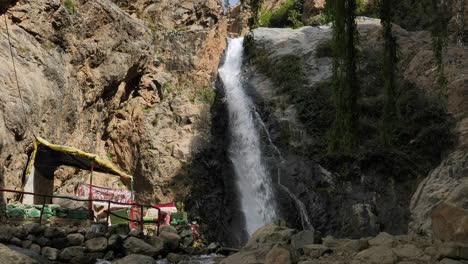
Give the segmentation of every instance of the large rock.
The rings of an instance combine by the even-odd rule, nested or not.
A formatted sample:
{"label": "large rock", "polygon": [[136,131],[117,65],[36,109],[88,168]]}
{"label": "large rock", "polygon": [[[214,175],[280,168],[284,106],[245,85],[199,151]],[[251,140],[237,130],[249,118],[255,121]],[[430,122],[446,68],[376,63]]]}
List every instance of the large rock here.
{"label": "large rock", "polygon": [[14,230],[13,228],[7,225],[0,225],[0,242],[8,242],[11,240],[13,236]]}
{"label": "large rock", "polygon": [[269,243],[285,244],[289,243],[292,237],[297,231],[293,229],[288,228],[285,222],[280,220],[275,220],[256,230],[252,235],[248,241],[245,247],[248,250],[257,248],[262,247],[262,244],[271,244]]}
{"label": "large rock", "polygon": [[443,241],[454,241],[459,242],[468,243],[468,210],[444,203],[443,202],[432,211],[431,217],[432,221],[432,231],[436,237]]}
{"label": "large rock", "polygon": [[397,255],[393,252],[391,248],[387,246],[375,246],[358,253],[353,261],[353,264],[365,263],[372,264],[392,264],[397,263],[398,259]]}
{"label": "large rock", "polygon": [[461,259],[468,260],[468,244],[449,242],[445,242],[447,243],[442,243],[439,247],[439,253],[441,257],[445,257],[457,259]]}
{"label": "large rock", "polygon": [[220,264],[240,264],[238,263],[247,264],[255,264],[264,263],[266,255],[267,255],[270,250],[270,248],[261,248],[263,249],[259,249],[251,251],[243,251],[230,255],[226,258],[221,261]]}
{"label": "large rock", "polygon": [[310,245],[304,245],[303,248],[303,254],[311,258],[317,258],[321,257],[324,253],[333,251],[326,246],[319,244],[312,244]]}
{"label": "large rock", "polygon": [[[468,208],[468,200],[466,195],[468,192],[468,151],[458,150],[450,155],[420,183],[412,198],[410,207],[412,220],[410,223],[410,231],[419,234],[432,234],[432,223],[431,214],[435,207],[442,203],[448,204],[454,207],[439,208],[435,215],[437,222],[435,226],[438,234],[445,239],[453,239],[456,237],[466,237],[461,230],[457,231],[456,228],[462,227],[464,220],[453,218],[457,215],[460,215],[461,211],[452,208],[457,207],[461,209]],[[449,233],[445,235],[440,233],[447,230]]]}
{"label": "large rock", "polygon": [[292,236],[291,240],[291,244],[293,248],[298,249],[302,248],[304,245],[318,243],[315,238],[315,232],[313,231],[302,231]]}
{"label": "large rock", "polygon": [[57,260],[59,252],[59,250],[55,248],[47,247],[43,247],[41,250],[41,254],[46,257],[50,260]]}
{"label": "large rock", "polygon": [[108,242],[107,238],[103,237],[100,237],[92,239],[86,241],[85,243],[86,249],[90,252],[103,252],[107,249],[108,243]]}
{"label": "large rock", "polygon": [[68,247],[62,250],[59,254],[58,258],[61,260],[69,261],[70,260],[73,258],[83,255],[84,253],[85,248],[80,246],[71,246],[73,247]]}
{"label": "large rock", "polygon": [[423,255],[423,251],[417,247],[413,244],[402,244],[404,245],[399,245],[394,248],[393,251],[399,258],[406,258],[408,259],[417,258]]}
{"label": "large rock", "polygon": [[371,239],[368,241],[370,246],[382,246],[391,247],[395,246],[397,242],[395,238],[391,235],[385,232],[380,232],[376,237]]}
{"label": "large rock", "polygon": [[49,238],[61,238],[66,237],[66,230],[62,228],[53,227],[49,227],[44,230],[44,237]]}
{"label": "large rock", "polygon": [[68,244],[71,246],[80,246],[84,241],[84,236],[82,234],[78,233],[75,233],[67,235]]}
{"label": "large rock", "polygon": [[178,234],[170,232],[169,232],[163,231],[165,232],[160,233],[159,237],[165,240],[167,247],[171,250],[176,250],[179,246],[180,240],[181,242],[181,238]]}
{"label": "large rock", "polygon": [[265,264],[290,264],[292,263],[291,254],[289,250],[284,248],[278,247],[273,247],[267,254],[265,258]]}
{"label": "large rock", "polygon": [[40,264],[41,262],[32,258],[31,257],[17,251],[11,249],[3,244],[0,244],[0,262],[3,263],[11,263],[32,264]]}
{"label": "large rock", "polygon": [[155,257],[161,252],[160,248],[156,248],[154,247],[142,240],[134,237],[129,237],[124,241],[123,246],[127,255],[132,254],[138,254],[150,256]]}
{"label": "large rock", "polygon": [[149,256],[144,255],[132,254],[117,260],[112,263],[115,264],[155,264],[157,263],[156,260]]}

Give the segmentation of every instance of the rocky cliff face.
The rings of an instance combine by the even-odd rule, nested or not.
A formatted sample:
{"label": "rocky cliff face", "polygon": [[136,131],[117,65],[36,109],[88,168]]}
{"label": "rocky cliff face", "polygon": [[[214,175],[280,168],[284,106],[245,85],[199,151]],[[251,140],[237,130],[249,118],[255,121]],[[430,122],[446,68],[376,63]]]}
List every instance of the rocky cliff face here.
{"label": "rocky cliff face", "polygon": [[[188,187],[174,178],[184,173],[183,166],[191,161],[192,154],[202,147],[209,136],[210,104],[214,95],[210,85],[215,75],[220,55],[224,48],[225,25],[221,7],[214,1],[187,1],[176,3],[169,1],[153,4],[149,1],[100,1],[19,1],[4,14],[7,18],[23,105],[18,95],[5,27],[2,26],[0,45],[2,92],[0,101],[2,118],[0,122],[0,165],[4,187],[13,189],[22,187],[22,174],[32,146],[33,135],[41,136],[56,144],[68,145],[99,154],[135,177],[137,197],[141,201],[172,201],[177,191],[184,197]],[[55,185],[57,193],[72,194],[76,183],[87,179],[87,173],[68,168],[57,168]],[[95,184],[115,187],[116,181],[105,175],[97,175]]]}
{"label": "rocky cliff face", "polygon": [[[428,157],[418,162],[430,164],[426,169],[419,169],[405,162],[393,154],[376,152],[367,154],[349,171],[341,171],[340,164],[321,159],[314,152],[321,148],[321,139],[316,132],[330,124],[329,114],[321,99],[308,99],[314,97],[328,99],[327,86],[323,83],[330,75],[331,61],[328,45],[331,30],[327,27],[321,28],[305,27],[297,30],[260,28],[253,31],[251,43],[252,49],[246,71],[247,87],[260,109],[274,144],[279,148],[285,161],[281,162],[272,146],[266,140],[265,152],[269,157],[273,175],[277,175],[305,203],[315,228],[326,234],[355,237],[374,235],[381,231],[399,234],[408,232],[408,223],[411,222],[410,229],[420,233],[431,234],[431,210],[442,201],[466,209],[465,179],[467,166],[463,161],[466,154],[466,142],[465,111],[459,102],[461,93],[466,93],[466,77],[461,69],[466,68],[466,53],[454,44],[450,44],[446,57],[446,76],[448,80],[448,110],[458,120],[455,129],[459,139],[457,144],[439,157]],[[437,91],[433,89],[435,81],[434,62],[432,58],[430,34],[426,32],[409,32],[396,26],[394,30],[401,49],[402,59],[399,67],[404,74],[404,82],[410,83],[429,97],[437,95]],[[361,103],[363,113],[379,97],[370,98],[378,87],[374,62],[379,60],[378,47],[382,46],[379,21],[374,19],[359,20],[362,90],[364,98]],[[299,217],[287,196],[278,190],[278,196],[281,202],[285,219],[290,223],[298,222]],[[422,139],[416,131],[405,144],[419,145]],[[307,99],[315,104],[304,105]],[[307,91],[301,95],[301,90],[303,85]],[[297,71],[303,72],[304,76],[296,75]],[[275,74],[283,77],[275,80]],[[355,175],[350,178],[342,175]],[[430,168],[436,168],[428,174]],[[304,120],[304,115],[310,119]]]}

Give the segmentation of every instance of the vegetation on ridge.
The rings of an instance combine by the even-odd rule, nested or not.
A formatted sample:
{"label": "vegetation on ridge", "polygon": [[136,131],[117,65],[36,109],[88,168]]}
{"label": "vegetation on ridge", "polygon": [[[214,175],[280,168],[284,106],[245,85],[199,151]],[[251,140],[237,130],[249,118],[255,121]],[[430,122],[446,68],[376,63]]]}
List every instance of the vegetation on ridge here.
{"label": "vegetation on ridge", "polygon": [[333,62],[332,75],[333,85],[332,100],[335,107],[335,116],[333,125],[329,132],[329,138],[328,151],[331,153],[352,153],[357,147],[357,134],[359,115],[357,104],[360,86],[356,70],[357,62],[357,52],[356,48],[357,42],[357,26],[355,21],[356,13],[356,0],[331,0],[326,2],[326,12],[332,23],[332,40]]}

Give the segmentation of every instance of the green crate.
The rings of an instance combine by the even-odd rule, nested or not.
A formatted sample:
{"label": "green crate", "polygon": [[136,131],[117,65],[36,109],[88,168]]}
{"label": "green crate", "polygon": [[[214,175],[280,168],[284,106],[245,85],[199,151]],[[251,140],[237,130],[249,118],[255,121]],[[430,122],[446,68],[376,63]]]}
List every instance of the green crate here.
{"label": "green crate", "polygon": [[70,209],[68,213],[68,218],[73,219],[87,219],[88,217],[88,210],[84,209]]}

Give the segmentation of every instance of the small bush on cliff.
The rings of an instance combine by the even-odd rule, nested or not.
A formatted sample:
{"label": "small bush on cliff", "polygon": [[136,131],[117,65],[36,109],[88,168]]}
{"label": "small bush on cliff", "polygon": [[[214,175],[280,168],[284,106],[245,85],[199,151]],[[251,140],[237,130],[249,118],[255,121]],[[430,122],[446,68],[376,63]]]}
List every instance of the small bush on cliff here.
{"label": "small bush on cliff", "polygon": [[196,99],[201,102],[206,104],[211,105],[214,103],[215,95],[215,93],[211,87],[207,86],[205,87],[196,89],[195,91]]}
{"label": "small bush on cliff", "polygon": [[304,26],[301,20],[302,9],[303,5],[303,0],[285,0],[281,5],[276,11],[272,12],[265,10],[261,11],[259,19],[259,25],[265,27],[274,27],[278,28],[287,27],[298,28]]}
{"label": "small bush on cliff", "polygon": [[61,4],[66,8],[69,13],[74,13],[76,12],[77,4],[75,0],[62,0]]}

